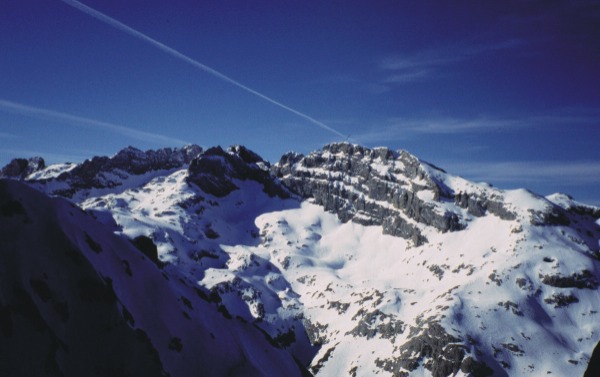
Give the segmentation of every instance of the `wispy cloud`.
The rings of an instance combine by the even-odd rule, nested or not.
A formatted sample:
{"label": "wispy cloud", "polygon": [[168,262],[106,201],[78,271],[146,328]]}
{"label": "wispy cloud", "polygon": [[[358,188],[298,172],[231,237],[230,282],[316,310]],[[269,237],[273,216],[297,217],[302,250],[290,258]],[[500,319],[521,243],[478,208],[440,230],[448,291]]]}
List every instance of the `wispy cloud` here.
{"label": "wispy cloud", "polygon": [[503,118],[487,116],[468,118],[444,117],[440,116],[434,117],[429,116],[418,118],[402,118],[398,117],[387,119],[383,124],[361,134],[353,135],[358,140],[365,143],[404,140],[409,139],[415,136],[426,134],[433,135],[453,135],[469,133],[486,133],[503,132],[536,127],[570,127],[575,125],[582,126],[600,126],[600,111],[593,109],[561,109],[541,115],[531,115],[520,117],[507,117]]}
{"label": "wispy cloud", "polygon": [[386,121],[384,126],[373,128],[369,131],[353,136],[359,141],[365,143],[374,143],[386,141],[391,141],[406,140],[420,134],[429,134],[446,135],[467,133],[496,132],[504,131],[529,125],[528,120],[508,119],[498,119],[482,117],[468,119],[433,117],[429,118],[410,119],[406,118],[393,118]]}
{"label": "wispy cloud", "polygon": [[409,54],[401,54],[387,57],[381,60],[379,66],[388,75],[383,80],[384,83],[393,84],[400,84],[427,79],[437,75],[442,67],[461,62],[475,57],[479,55],[491,53],[501,50],[514,48],[523,45],[522,41],[514,39],[492,43],[465,43],[428,49],[419,51]]}
{"label": "wispy cloud", "polygon": [[495,119],[482,117],[482,118],[467,119],[443,118],[423,120],[404,121],[400,120],[396,122],[407,131],[415,133],[434,134],[452,134],[478,132],[487,132],[505,130],[508,128],[512,128],[524,126],[524,122],[518,120],[506,119]]}
{"label": "wispy cloud", "polygon": [[30,117],[46,120],[55,121],[75,127],[86,128],[93,128],[105,130],[137,140],[162,145],[182,145],[190,143],[183,140],[169,137],[164,135],[137,130],[132,128],[88,118],[48,109],[40,108],[5,100],[0,99],[0,111],[8,112]]}
{"label": "wispy cloud", "polygon": [[600,109],[594,108],[566,108],[554,111],[547,114],[539,115],[530,117],[530,121],[539,124],[546,124],[550,125],[561,124],[573,124],[582,125],[591,124],[600,125]]}
{"label": "wispy cloud", "polygon": [[399,73],[393,74],[387,77],[383,81],[383,83],[388,84],[401,84],[403,83],[417,81],[428,77],[432,74],[430,69],[423,69],[420,68],[416,69],[411,69],[405,70]]}
{"label": "wispy cloud", "polygon": [[361,79],[348,75],[329,75],[308,81],[307,83],[313,85],[317,85],[329,87],[334,86],[342,86],[344,93],[354,90],[358,90],[362,93],[376,94],[377,95],[390,91],[390,87],[385,83],[372,82],[372,81],[365,79]]}
{"label": "wispy cloud", "polygon": [[18,138],[18,136],[14,134],[10,133],[2,132],[0,132],[0,139],[13,139]]}
{"label": "wispy cloud", "polygon": [[444,168],[470,179],[491,182],[515,182],[532,183],[559,182],[563,185],[568,186],[578,186],[586,184],[597,184],[600,176],[600,161],[551,162],[545,161],[511,161],[506,162],[449,162],[444,164]]}

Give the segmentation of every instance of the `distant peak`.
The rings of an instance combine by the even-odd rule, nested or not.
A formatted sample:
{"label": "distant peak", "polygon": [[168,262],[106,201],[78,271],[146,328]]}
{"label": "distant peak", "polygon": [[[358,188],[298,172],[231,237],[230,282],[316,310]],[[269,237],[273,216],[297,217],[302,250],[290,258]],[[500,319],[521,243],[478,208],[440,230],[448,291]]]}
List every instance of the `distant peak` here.
{"label": "distant peak", "polygon": [[42,157],[36,156],[28,159],[22,158],[18,158],[14,159],[8,164],[0,170],[0,177],[3,177],[17,179],[24,179],[29,175],[38,171],[43,170],[46,166],[44,159]]}
{"label": "distant peak", "polygon": [[327,151],[334,154],[342,153],[351,155],[356,153],[359,154],[363,154],[365,149],[368,149],[356,144],[350,143],[346,141],[342,142],[330,143],[324,146],[322,150]]}
{"label": "distant peak", "polygon": [[[53,194],[71,198],[77,193],[92,189],[101,189],[122,187],[123,183],[130,175],[139,176],[154,172],[165,171],[185,167],[203,151],[199,145],[187,145],[182,148],[166,148],[143,151],[132,146],[123,148],[111,157],[103,156],[95,156],[75,166],[65,169],[66,164],[59,168],[51,166],[46,169],[42,158],[33,158],[28,160],[16,159],[3,170],[1,175],[43,182],[54,180],[61,182],[58,189],[48,189]],[[39,170],[44,174],[31,174]]]}
{"label": "distant peak", "polygon": [[111,170],[117,168],[133,174],[142,174],[149,171],[156,170],[170,169],[188,164],[198,155],[202,152],[202,148],[196,145],[189,145],[182,148],[165,148],[154,150],[143,151],[135,147],[129,146],[121,150],[112,157],[105,161],[99,166],[100,170]]}
{"label": "distant peak", "polygon": [[242,145],[234,145],[228,148],[229,153],[239,156],[242,160],[248,163],[266,162],[261,156]]}
{"label": "distant peak", "polygon": [[218,146],[207,149],[191,162],[188,169],[188,182],[193,183],[205,192],[218,197],[223,197],[240,188],[234,183],[234,179],[243,181],[250,180],[255,181],[263,185],[263,190],[271,196],[288,197],[288,193],[271,175],[269,170],[270,164],[257,154],[242,145],[235,145],[230,147],[225,151],[222,147]]}

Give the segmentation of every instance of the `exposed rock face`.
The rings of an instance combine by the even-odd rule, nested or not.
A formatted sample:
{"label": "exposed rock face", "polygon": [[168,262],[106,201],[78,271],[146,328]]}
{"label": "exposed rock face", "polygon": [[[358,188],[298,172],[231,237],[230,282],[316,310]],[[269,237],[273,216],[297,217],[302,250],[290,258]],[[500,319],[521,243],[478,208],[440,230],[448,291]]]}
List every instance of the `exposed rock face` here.
{"label": "exposed rock face", "polygon": [[600,210],[596,207],[587,206],[583,205],[576,205],[569,207],[567,210],[570,212],[575,213],[581,215],[589,216],[595,218],[600,218]]}
{"label": "exposed rock face", "polygon": [[462,340],[447,333],[445,329],[436,321],[430,321],[417,328],[411,328],[412,336],[409,341],[401,345],[397,350],[400,355],[389,359],[377,359],[377,365],[396,376],[408,376],[407,371],[412,371],[416,369],[424,362],[424,367],[430,371],[434,377],[443,377],[456,374],[460,370],[475,376],[485,376],[492,375],[493,371],[482,362],[475,361],[471,356],[465,357],[469,348],[462,344]]}
{"label": "exposed rock face", "polygon": [[144,152],[138,149],[132,147],[128,147],[120,151],[112,157],[95,157],[80,164],[71,171],[60,176],[59,179],[64,180],[68,178],[73,179],[74,183],[78,183],[85,187],[94,187],[99,188],[104,186],[99,180],[97,175],[102,172],[109,172],[117,169],[130,174],[139,175],[155,170],[165,170],[180,167],[188,163],[202,151],[201,147],[195,145],[191,145],[180,149],[174,149],[168,148],[156,150],[151,150]]}
{"label": "exposed rock face", "polygon": [[145,152],[132,147],[125,148],[107,161],[102,170],[120,169],[132,174],[139,175],[154,170],[167,170],[180,167],[191,162],[191,160],[197,156],[202,152],[202,148],[196,145],[188,145],[181,148],[165,148],[157,150],[149,150]]}
{"label": "exposed rock face", "polygon": [[599,285],[594,276],[589,270],[584,270],[579,273],[574,273],[570,276],[554,275],[540,275],[540,278],[543,284],[549,285],[554,287],[563,288],[577,288],[581,289],[585,288],[590,289],[596,289]]}
{"label": "exposed rock face", "polygon": [[[155,171],[175,169],[187,165],[202,152],[202,148],[196,145],[188,145],[181,148],[166,148],[155,150],[142,151],[132,147],[125,148],[112,157],[97,156],[87,160],[70,170],[59,175],[52,181],[68,183],[68,188],[56,190],[50,193],[71,198],[76,193],[82,190],[111,188],[123,185],[122,181],[133,175],[134,176],[145,174]],[[43,185],[48,180],[40,180]]]}
{"label": "exposed rock face", "polygon": [[360,318],[357,325],[349,334],[362,337],[369,339],[378,335],[384,339],[391,339],[392,343],[397,336],[402,334],[406,327],[405,323],[397,318],[396,316],[384,313],[379,310],[376,310],[372,312],[366,312],[363,308],[354,316]]}
{"label": "exposed rock face", "polygon": [[469,214],[478,217],[484,216],[487,211],[505,220],[514,220],[516,217],[514,212],[507,210],[503,204],[502,199],[493,195],[489,198],[485,196],[479,196],[477,195],[459,192],[454,196],[455,204],[463,208],[467,209]]}
{"label": "exposed rock face", "polygon": [[550,205],[543,211],[538,211],[530,210],[530,222],[534,225],[540,226],[547,225],[563,225],[568,226],[570,222],[567,212],[563,209],[555,205]]}
{"label": "exposed rock face", "polygon": [[545,304],[554,305],[554,308],[560,308],[565,307],[571,304],[579,302],[578,298],[572,294],[555,293],[550,297],[544,299]]}
{"label": "exposed rock face", "polygon": [[594,349],[587,368],[585,372],[584,377],[592,377],[600,375],[600,343],[598,343]]}
{"label": "exposed rock face", "polygon": [[[313,198],[316,203],[324,206],[326,210],[337,214],[342,221],[352,221],[367,225],[382,225],[385,233],[413,240],[418,245],[426,241],[416,223],[434,227],[443,232],[464,229],[459,216],[436,205],[435,201],[449,199],[452,194],[450,189],[430,177],[422,167],[422,162],[415,157],[404,151],[395,152],[385,148],[370,149],[346,143],[326,145],[321,151],[314,152],[307,156],[288,152],[272,169],[273,173],[282,180],[287,187],[304,198]],[[431,196],[431,201],[421,198]]]}
{"label": "exposed rock face", "polygon": [[253,180],[263,185],[263,191],[270,196],[278,196],[285,199],[290,196],[286,189],[271,176],[269,163],[253,152],[242,146],[232,146],[225,151],[220,147],[214,147],[205,151],[192,161],[188,170],[188,182],[195,184],[205,192],[218,197],[223,197],[238,189],[233,180]]}
{"label": "exposed rock face", "polygon": [[23,179],[29,175],[46,167],[44,159],[40,157],[33,157],[28,159],[20,158],[13,159],[10,163],[0,170],[0,177],[3,177],[17,179]]}

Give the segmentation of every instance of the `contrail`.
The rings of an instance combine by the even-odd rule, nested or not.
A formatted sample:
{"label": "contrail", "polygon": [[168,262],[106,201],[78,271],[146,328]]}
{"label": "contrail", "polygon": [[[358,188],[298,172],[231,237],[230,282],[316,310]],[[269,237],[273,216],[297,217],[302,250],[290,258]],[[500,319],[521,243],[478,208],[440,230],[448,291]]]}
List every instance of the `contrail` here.
{"label": "contrail", "polygon": [[305,114],[250,88],[210,67],[205,65],[170,47],[96,10],[75,0],[59,0],[105,23],[115,28],[140,39],[181,60],[201,70],[250,93],[311,122],[312,123],[343,138],[347,136],[331,127]]}
{"label": "contrail", "polygon": [[112,131],[119,134],[138,140],[160,144],[168,143],[169,144],[184,145],[189,143],[185,141],[168,137],[163,135],[136,130],[128,127],[69,114],[47,109],[39,108],[5,100],[0,99],[0,111],[15,113],[26,116],[41,119],[53,120],[72,125],[76,127],[100,128]]}

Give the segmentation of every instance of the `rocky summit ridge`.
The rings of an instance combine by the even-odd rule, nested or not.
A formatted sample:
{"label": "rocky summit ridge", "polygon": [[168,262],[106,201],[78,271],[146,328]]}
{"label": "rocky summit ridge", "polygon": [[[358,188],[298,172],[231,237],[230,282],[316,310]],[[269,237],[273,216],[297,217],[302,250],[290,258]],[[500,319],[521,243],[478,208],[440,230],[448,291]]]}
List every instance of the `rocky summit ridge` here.
{"label": "rocky summit ridge", "polygon": [[[519,214],[504,199],[503,191],[486,184],[476,184],[448,174],[442,169],[421,160],[406,151],[393,151],[384,147],[371,149],[347,143],[328,144],[321,150],[313,152],[306,156],[295,153],[286,153],[270,171],[290,190],[305,199],[311,199],[329,211],[337,214],[341,221],[352,221],[365,225],[382,225],[384,233],[411,239],[417,246],[428,241],[421,232],[424,226],[432,227],[441,232],[459,231],[465,228],[469,217],[480,217],[490,213],[504,220],[515,220]],[[577,205],[568,208],[564,208],[532,193],[527,194],[545,203],[542,210],[530,209],[532,221],[537,221],[539,225],[561,223],[570,224],[566,212],[591,211],[593,216],[599,215],[592,207]]]}
{"label": "rocky summit ridge", "polygon": [[[243,146],[204,148],[195,145],[144,152],[130,146],[111,157],[95,157],[80,164],[45,165],[40,158],[13,160],[0,174],[37,190],[35,194],[10,186],[11,198],[2,203],[0,218],[10,226],[35,233],[44,215],[33,210],[31,201],[52,201],[48,211],[68,239],[76,239],[87,270],[99,272],[105,284],[110,281],[114,291],[104,313],[122,313],[119,331],[139,354],[154,360],[146,369],[170,375],[186,375],[191,369],[204,370],[206,375],[264,375],[369,376],[374,374],[392,376],[583,375],[600,336],[598,287],[600,280],[600,208],[578,203],[564,193],[543,197],[527,190],[503,190],[457,177],[404,151],[365,147],[348,143],[333,143],[306,155],[289,152],[273,165]],[[82,371],[80,364],[66,362],[64,349],[75,342],[59,331],[78,315],[68,315],[59,327],[50,318],[64,318],[64,306],[88,310],[55,276],[42,268],[23,267],[12,258],[12,281],[31,282],[0,299],[0,324],[14,334],[27,327],[22,320],[23,302],[49,333],[54,346],[47,357],[55,372]],[[237,366],[214,368],[184,360],[193,353],[212,345],[223,360],[236,360]],[[158,311],[149,310],[144,302],[155,294],[144,287],[146,283],[163,292]],[[112,363],[131,373],[144,371],[143,367],[114,358]],[[16,251],[24,246],[20,231],[4,234]],[[85,216],[73,224],[62,216]],[[134,262],[136,251],[150,263]],[[27,259],[48,258],[29,251]],[[68,269],[60,273],[71,277],[75,272]],[[0,361],[0,372],[9,367]]]}

